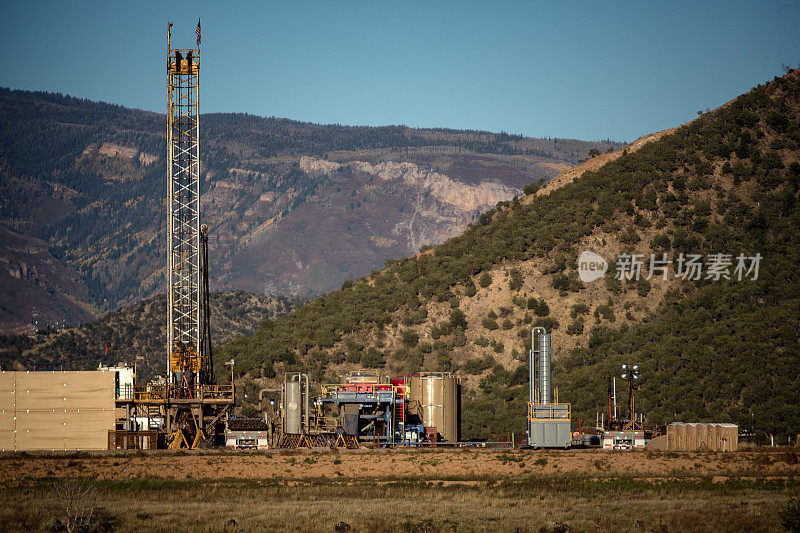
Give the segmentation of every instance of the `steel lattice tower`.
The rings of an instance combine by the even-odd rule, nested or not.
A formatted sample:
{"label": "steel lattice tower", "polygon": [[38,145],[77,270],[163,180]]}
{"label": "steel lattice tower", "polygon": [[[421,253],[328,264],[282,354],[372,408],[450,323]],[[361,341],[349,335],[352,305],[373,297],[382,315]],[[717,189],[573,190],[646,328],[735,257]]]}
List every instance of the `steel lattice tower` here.
{"label": "steel lattice tower", "polygon": [[177,382],[180,388],[192,389],[200,385],[195,378],[200,370],[201,307],[200,270],[199,161],[199,47],[194,49],[172,49],[168,33],[167,106],[167,265],[168,277],[167,318],[167,373],[170,383]]}

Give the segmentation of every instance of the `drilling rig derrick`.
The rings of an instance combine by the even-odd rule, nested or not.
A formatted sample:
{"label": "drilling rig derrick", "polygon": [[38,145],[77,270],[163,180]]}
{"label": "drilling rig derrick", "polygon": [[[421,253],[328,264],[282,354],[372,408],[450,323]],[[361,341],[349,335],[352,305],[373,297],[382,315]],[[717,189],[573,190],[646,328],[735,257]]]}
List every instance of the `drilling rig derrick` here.
{"label": "drilling rig derrick", "polygon": [[228,414],[234,403],[233,375],[229,386],[218,386],[215,381],[211,346],[209,284],[208,279],[208,227],[201,223],[199,180],[200,164],[199,116],[200,26],[198,20],[196,49],[173,49],[171,45],[171,22],[168,27],[167,57],[167,307],[166,384],[163,395],[164,431],[173,436],[172,442],[182,441],[198,443],[210,438],[216,427]]}

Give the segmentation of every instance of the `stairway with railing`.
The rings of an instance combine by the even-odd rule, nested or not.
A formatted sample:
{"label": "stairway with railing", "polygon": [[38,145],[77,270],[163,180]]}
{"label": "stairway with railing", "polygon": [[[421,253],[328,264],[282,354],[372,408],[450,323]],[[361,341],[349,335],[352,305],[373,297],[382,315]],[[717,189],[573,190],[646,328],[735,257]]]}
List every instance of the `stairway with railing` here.
{"label": "stairway with railing", "polygon": [[404,440],[404,435],[406,418],[405,399],[405,387],[395,387],[395,396],[393,404],[392,414],[393,428],[392,433],[394,442]]}

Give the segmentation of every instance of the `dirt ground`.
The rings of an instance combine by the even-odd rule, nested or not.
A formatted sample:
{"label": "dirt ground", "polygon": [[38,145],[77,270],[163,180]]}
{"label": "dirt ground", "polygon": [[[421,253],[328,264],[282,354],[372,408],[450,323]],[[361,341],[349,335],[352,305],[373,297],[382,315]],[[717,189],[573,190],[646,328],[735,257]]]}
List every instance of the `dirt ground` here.
{"label": "dirt ground", "polygon": [[782,516],[800,493],[800,469],[796,450],[778,449],[728,453],[692,453],[584,450],[435,449],[228,452],[224,451],[32,453],[0,454],[0,531],[61,531],[78,509],[92,509],[91,522],[84,529],[96,531],[208,531],[421,532],[504,531],[517,533],[551,531],[642,531],[682,533],[686,531],[782,531]]}
{"label": "dirt ground", "polygon": [[797,451],[778,449],[727,453],[691,452],[607,451],[595,449],[560,451],[481,449],[439,449],[418,450],[313,450],[232,452],[227,451],[28,453],[0,454],[0,483],[4,484],[24,479],[51,478],[88,478],[117,481],[151,479],[176,480],[213,480],[225,479],[258,480],[280,479],[286,480],[333,479],[380,480],[415,479],[443,480],[484,479],[514,479],[535,475],[614,476],[644,478],[681,477],[711,477],[716,483],[732,477],[794,478],[800,474]]}

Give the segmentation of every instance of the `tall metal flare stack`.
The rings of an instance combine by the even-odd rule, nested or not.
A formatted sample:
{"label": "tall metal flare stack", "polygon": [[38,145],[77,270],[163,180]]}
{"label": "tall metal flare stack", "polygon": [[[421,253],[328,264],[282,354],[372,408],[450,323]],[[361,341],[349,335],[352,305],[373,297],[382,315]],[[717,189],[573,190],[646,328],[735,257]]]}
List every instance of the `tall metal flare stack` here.
{"label": "tall metal flare stack", "polygon": [[551,335],[542,327],[533,327],[531,333],[531,348],[529,354],[529,390],[528,413],[528,445],[535,447],[545,447],[550,448],[559,447],[568,448],[571,444],[571,405],[567,403],[559,403],[557,389],[553,395],[552,380],[552,350]]}

